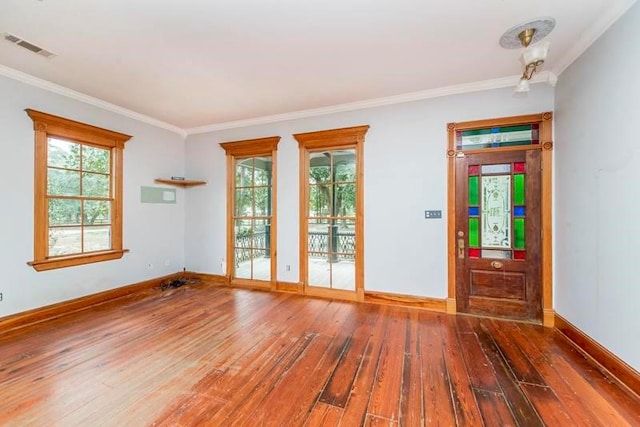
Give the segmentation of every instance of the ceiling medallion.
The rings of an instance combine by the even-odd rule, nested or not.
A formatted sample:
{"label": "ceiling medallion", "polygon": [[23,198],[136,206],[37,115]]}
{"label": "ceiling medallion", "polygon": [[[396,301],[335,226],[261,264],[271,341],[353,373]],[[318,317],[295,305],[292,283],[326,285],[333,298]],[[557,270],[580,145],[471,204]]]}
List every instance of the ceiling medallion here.
{"label": "ceiling medallion", "polygon": [[500,38],[500,45],[506,49],[510,49],[523,48],[522,56],[521,58],[524,65],[524,69],[520,80],[515,90],[518,93],[528,92],[530,88],[530,80],[543,64],[547,56],[549,47],[549,42],[540,42],[555,28],[555,19],[550,17],[542,17],[515,26],[506,31]]}

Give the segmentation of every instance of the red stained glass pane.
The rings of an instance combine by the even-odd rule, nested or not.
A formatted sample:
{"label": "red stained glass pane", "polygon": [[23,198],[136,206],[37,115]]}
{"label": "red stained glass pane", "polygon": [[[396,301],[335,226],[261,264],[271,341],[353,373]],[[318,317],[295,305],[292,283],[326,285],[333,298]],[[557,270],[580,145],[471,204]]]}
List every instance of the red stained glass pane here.
{"label": "red stained glass pane", "polygon": [[524,173],[526,164],[523,162],[516,162],[518,163],[514,163],[514,172],[517,173]]}
{"label": "red stained glass pane", "polygon": [[526,258],[526,251],[513,251],[514,257],[514,259],[519,260],[525,260]]}
{"label": "red stained glass pane", "polygon": [[479,175],[480,168],[479,165],[470,165],[468,168],[468,175]]}
{"label": "red stained glass pane", "polygon": [[481,252],[481,250],[479,249],[470,248],[469,251],[469,257],[472,258],[480,258]]}
{"label": "red stained glass pane", "polygon": [[533,144],[539,144],[539,124],[532,124],[532,132],[531,137],[532,141],[530,142]]}

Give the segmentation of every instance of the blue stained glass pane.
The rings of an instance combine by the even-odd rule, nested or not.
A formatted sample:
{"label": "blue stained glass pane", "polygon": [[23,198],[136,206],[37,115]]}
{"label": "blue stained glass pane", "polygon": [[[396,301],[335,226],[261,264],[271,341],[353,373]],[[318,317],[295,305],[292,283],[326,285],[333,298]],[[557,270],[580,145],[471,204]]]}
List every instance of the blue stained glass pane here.
{"label": "blue stained glass pane", "polygon": [[469,207],[469,216],[479,216],[479,207]]}
{"label": "blue stained glass pane", "polygon": [[519,217],[523,217],[527,216],[524,214],[526,213],[525,208],[524,206],[515,206],[514,209],[514,216]]}

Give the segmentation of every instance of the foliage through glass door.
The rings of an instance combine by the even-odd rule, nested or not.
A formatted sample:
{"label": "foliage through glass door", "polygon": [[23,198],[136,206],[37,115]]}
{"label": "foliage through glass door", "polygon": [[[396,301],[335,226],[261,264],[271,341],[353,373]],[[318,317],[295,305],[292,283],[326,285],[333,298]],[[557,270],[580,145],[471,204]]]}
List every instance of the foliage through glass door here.
{"label": "foliage through glass door", "polygon": [[262,280],[271,281],[271,263],[270,259],[271,241],[272,194],[272,168],[273,164],[271,156],[236,159],[235,166],[234,201],[234,278]]}
{"label": "foliage through glass door", "polygon": [[356,206],[356,149],[337,149],[309,153],[308,198],[308,285],[336,289],[355,290]]}

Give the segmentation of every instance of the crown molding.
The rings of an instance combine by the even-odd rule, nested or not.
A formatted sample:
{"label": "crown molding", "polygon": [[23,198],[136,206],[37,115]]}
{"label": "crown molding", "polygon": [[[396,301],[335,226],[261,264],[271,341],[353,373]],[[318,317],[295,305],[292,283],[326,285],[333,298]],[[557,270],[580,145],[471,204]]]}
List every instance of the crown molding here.
{"label": "crown molding", "polygon": [[560,75],[576,60],[602,35],[621,17],[625,14],[637,0],[622,0],[613,6],[606,9],[594,23],[593,25],[583,32],[576,43],[568,50],[566,54],[558,60],[553,68],[553,72],[558,76]]}
{"label": "crown molding", "polygon": [[[184,137],[190,135],[278,122],[370,108],[392,105],[421,100],[509,87],[515,87],[521,75],[519,75],[449,86],[404,94],[348,103],[331,106],[227,122],[184,129],[136,112],[28,74],[5,66],[0,65],[0,75],[107,110],[178,134]],[[533,83],[546,83],[554,87],[558,77],[551,71],[544,71],[535,75],[531,81]]]}
{"label": "crown molding", "polygon": [[[470,83],[461,84],[391,96],[331,106],[273,115],[227,122],[184,129],[187,135],[192,135],[230,129],[253,126],[323,115],[391,105],[448,96],[516,86],[521,75],[505,77]],[[535,75],[530,82],[535,83],[546,83],[554,87],[558,78],[552,71],[545,71]]]}
{"label": "crown molding", "polygon": [[146,123],[178,134],[185,138],[187,134],[184,129],[175,126],[154,118],[119,106],[48,81],[0,64],[0,75],[49,91],[66,97],[92,105],[138,121]]}

